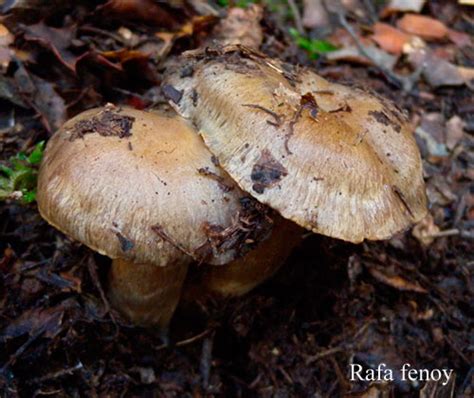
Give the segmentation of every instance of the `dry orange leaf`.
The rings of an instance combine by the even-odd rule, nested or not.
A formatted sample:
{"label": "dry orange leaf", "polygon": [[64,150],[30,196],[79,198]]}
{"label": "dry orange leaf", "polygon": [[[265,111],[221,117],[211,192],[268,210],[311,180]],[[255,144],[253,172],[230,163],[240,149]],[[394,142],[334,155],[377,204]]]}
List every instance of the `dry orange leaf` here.
{"label": "dry orange leaf", "polygon": [[382,49],[390,53],[397,55],[401,54],[403,49],[404,44],[410,40],[410,35],[409,35],[394,27],[388,24],[384,23],[376,23],[373,27],[374,33],[371,37]]}
{"label": "dry orange leaf", "polygon": [[12,35],[8,30],[3,24],[0,24],[0,46],[5,47],[11,44],[13,41],[14,40]]}
{"label": "dry orange leaf", "polygon": [[416,283],[407,280],[398,275],[389,275],[382,271],[376,268],[370,267],[368,270],[371,275],[380,282],[392,287],[398,290],[403,291],[408,291],[420,293],[427,293],[427,290],[422,287]]}
{"label": "dry orange leaf", "polygon": [[397,21],[397,26],[404,31],[408,33],[414,34],[426,39],[440,39],[445,37],[448,33],[448,28],[441,22],[435,19],[429,17],[413,14],[405,14],[401,19]]}

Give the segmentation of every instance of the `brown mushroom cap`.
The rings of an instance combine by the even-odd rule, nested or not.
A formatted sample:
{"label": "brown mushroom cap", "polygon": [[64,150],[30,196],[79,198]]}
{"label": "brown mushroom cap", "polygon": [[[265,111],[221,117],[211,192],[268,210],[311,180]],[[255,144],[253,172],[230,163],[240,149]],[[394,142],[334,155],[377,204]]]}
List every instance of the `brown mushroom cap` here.
{"label": "brown mushroom cap", "polygon": [[165,88],[179,94],[169,101],[180,113],[194,122],[211,152],[217,156],[221,165],[240,186],[259,200],[280,212],[283,216],[315,232],[353,242],[359,242],[365,239],[384,239],[420,220],[426,213],[426,199],[419,151],[406,119],[393,105],[366,92],[330,83],[309,70],[296,68],[273,61],[254,51],[235,46],[218,51],[193,54],[186,61],[189,70],[190,61],[194,72],[184,77],[172,71],[167,79]]}
{"label": "brown mushroom cap", "polygon": [[[69,121],[49,141],[40,170],[38,186],[38,205],[41,214],[50,224],[96,251],[112,258],[121,258],[138,263],[148,263],[164,266],[182,259],[185,253],[197,259],[216,264],[227,263],[239,255],[250,237],[257,241],[269,232],[263,227],[265,214],[254,210],[253,203],[263,207],[246,196],[215,163],[212,156],[200,139],[180,118],[111,106],[83,112]],[[247,230],[243,233],[238,224],[244,216]]]}

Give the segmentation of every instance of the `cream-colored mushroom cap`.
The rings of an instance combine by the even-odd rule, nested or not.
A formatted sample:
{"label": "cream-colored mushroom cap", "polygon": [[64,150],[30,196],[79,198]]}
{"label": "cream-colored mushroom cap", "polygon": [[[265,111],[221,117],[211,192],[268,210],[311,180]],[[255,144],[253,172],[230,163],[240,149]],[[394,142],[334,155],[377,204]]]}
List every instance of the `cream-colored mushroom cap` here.
{"label": "cream-colored mushroom cap", "polygon": [[179,113],[193,121],[211,152],[218,157],[220,164],[241,187],[263,203],[279,211],[282,215],[315,232],[353,242],[359,242],[365,239],[384,239],[420,220],[426,213],[426,200],[420,155],[412,133],[404,116],[395,106],[364,91],[330,83],[309,70],[294,67],[271,60],[259,53],[237,46],[217,50],[190,54],[185,61],[188,71],[191,67],[194,73],[180,74],[180,68],[170,72],[165,83],[165,92],[171,93],[170,102]]}
{"label": "cream-colored mushroom cap", "polygon": [[219,167],[200,139],[180,118],[162,112],[158,114],[111,106],[83,112],[66,123],[49,141],[40,170],[38,188],[38,204],[41,215],[51,224],[71,237],[85,244],[96,251],[112,258],[123,258],[134,262],[167,265],[187,255],[214,264],[222,264],[232,260],[267,233],[269,224],[265,213],[254,207],[264,207],[246,196]]}

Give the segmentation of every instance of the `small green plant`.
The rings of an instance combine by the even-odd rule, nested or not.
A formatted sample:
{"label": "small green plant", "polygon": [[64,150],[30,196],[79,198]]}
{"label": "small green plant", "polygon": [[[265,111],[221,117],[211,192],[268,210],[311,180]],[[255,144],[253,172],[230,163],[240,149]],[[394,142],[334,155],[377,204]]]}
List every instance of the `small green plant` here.
{"label": "small green plant", "polygon": [[222,7],[227,7],[232,6],[236,7],[245,8],[249,5],[258,2],[255,0],[234,0],[236,1],[228,0],[218,0],[217,3]]}
{"label": "small green plant", "polygon": [[337,47],[327,41],[323,40],[311,39],[306,37],[302,35],[294,28],[290,28],[289,31],[290,34],[295,41],[298,47],[307,51],[311,59],[317,59],[321,55],[333,51],[337,50]]}
{"label": "small green plant", "polygon": [[43,156],[45,143],[41,140],[29,155],[21,152],[9,159],[9,166],[0,165],[0,200],[12,199],[16,199],[25,204],[35,201],[36,197],[36,187],[38,170],[38,166]]}

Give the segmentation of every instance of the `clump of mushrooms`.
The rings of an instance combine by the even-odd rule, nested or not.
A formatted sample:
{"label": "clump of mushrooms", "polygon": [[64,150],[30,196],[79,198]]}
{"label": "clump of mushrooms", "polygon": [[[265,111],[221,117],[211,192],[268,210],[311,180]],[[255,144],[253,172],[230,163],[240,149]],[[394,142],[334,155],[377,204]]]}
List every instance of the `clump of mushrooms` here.
{"label": "clump of mushrooms", "polygon": [[196,127],[210,151],[217,157],[222,167],[241,188],[285,217],[314,232],[356,243],[369,239],[385,239],[419,221],[426,215],[427,209],[420,154],[406,118],[392,103],[365,91],[331,83],[309,70],[273,60],[254,50],[238,45],[214,49],[197,50],[184,55],[182,62],[188,73],[184,74],[179,64],[169,71],[164,87],[170,103],[182,116],[190,120]]}
{"label": "clump of mushrooms", "polygon": [[38,207],[43,218],[65,234],[113,260],[109,278],[109,296],[113,305],[135,323],[166,329],[179,300],[189,264],[194,261],[227,267],[205,267],[204,289],[222,294],[243,294],[268,277],[281,265],[298,239],[298,227],[275,214],[242,191],[219,166],[196,133],[180,118],[166,110],[152,113],[109,105],[103,108],[89,110],[68,121],[48,142],[38,181]]}
{"label": "clump of mushrooms", "polygon": [[420,155],[406,118],[392,103],[373,94],[329,82],[307,69],[287,65],[241,45],[231,45],[215,49],[199,50],[185,54],[169,71],[162,90],[181,117],[163,110],[152,113],[110,106],[85,112],[69,121],[49,142],[39,174],[38,203],[41,214],[50,223],[68,235],[112,259],[109,294],[114,305],[135,322],[166,328],[179,300],[189,264],[194,261],[215,265],[201,268],[200,286],[189,287],[195,291],[204,290],[225,295],[242,295],[270,276],[283,262],[299,239],[299,226],[324,235],[356,243],[365,240],[386,239],[422,219],[427,211]]}

